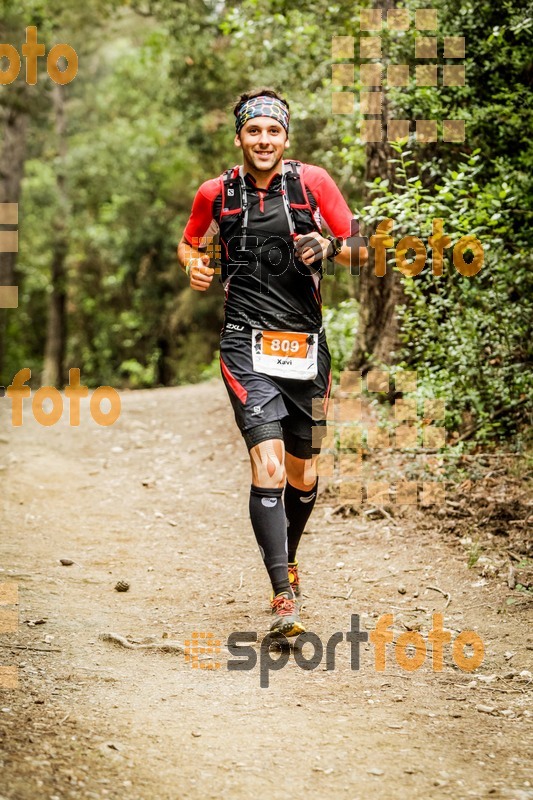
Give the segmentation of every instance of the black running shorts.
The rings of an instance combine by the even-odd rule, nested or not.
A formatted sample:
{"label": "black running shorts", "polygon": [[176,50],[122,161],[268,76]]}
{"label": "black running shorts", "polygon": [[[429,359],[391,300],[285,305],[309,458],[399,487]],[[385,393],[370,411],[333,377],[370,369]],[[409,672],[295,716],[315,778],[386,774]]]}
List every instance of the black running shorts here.
{"label": "black running shorts", "polygon": [[312,399],[328,400],[331,386],[331,358],[325,334],[322,330],[318,340],[318,372],[315,380],[302,380],[275,377],[253,371],[251,333],[223,333],[220,343],[220,362],[222,376],[232,404],[237,425],[242,434],[254,427],[266,423],[281,421],[286,451],[299,458],[309,458],[320,449],[312,445],[312,426],[325,426],[325,419],[313,420]]}

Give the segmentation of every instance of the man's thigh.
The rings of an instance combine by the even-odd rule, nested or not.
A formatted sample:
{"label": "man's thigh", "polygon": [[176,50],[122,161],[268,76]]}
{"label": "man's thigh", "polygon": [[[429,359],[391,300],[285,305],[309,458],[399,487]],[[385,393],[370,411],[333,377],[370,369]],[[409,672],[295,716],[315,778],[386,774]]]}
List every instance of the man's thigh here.
{"label": "man's thigh", "polygon": [[274,379],[269,376],[254,371],[252,361],[251,336],[247,338],[223,337],[220,344],[220,360],[221,372],[235,416],[236,423],[242,434],[256,426],[281,420],[288,413],[282,394]]}
{"label": "man's thigh", "polygon": [[312,381],[280,381],[280,386],[287,411],[287,416],[281,420],[284,436],[286,451],[294,457],[307,460],[320,451],[320,441],[325,430],[327,405],[331,386],[331,359],[326,341],[319,343],[318,376]]}

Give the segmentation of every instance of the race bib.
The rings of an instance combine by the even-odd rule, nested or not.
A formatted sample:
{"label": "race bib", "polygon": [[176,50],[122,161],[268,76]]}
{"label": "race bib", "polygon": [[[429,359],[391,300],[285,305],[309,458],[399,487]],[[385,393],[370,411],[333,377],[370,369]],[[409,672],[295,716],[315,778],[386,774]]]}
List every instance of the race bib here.
{"label": "race bib", "polygon": [[262,330],[254,328],[252,332],[252,354],[254,371],[272,376],[303,380],[313,380],[317,375],[318,334],[286,331],[280,331]]}

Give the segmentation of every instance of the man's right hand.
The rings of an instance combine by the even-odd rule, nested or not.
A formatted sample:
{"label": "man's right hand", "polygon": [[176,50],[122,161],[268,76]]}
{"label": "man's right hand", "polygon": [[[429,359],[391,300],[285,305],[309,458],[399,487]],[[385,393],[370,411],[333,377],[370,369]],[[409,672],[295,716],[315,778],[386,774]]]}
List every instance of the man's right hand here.
{"label": "man's right hand", "polygon": [[199,258],[191,259],[191,266],[189,271],[190,285],[192,289],[199,291],[206,291],[209,287],[212,281],[215,270],[209,266],[210,258],[206,253]]}

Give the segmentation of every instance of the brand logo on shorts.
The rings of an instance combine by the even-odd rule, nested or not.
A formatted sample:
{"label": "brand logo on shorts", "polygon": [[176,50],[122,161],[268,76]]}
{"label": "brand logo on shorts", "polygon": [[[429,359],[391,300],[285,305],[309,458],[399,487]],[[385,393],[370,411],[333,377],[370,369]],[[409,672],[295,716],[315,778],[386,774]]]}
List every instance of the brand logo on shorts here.
{"label": "brand logo on shorts", "polygon": [[229,323],[226,325],[226,329],[241,331],[245,330],[244,329],[244,326],[237,325],[235,324]]}
{"label": "brand logo on shorts", "polygon": [[263,497],[261,500],[262,505],[269,508],[274,507],[276,506],[278,499],[274,497],[273,498]]}
{"label": "brand logo on shorts", "polygon": [[255,405],[257,406],[253,406],[252,416],[258,416],[263,414],[264,413],[262,407],[259,405]]}

